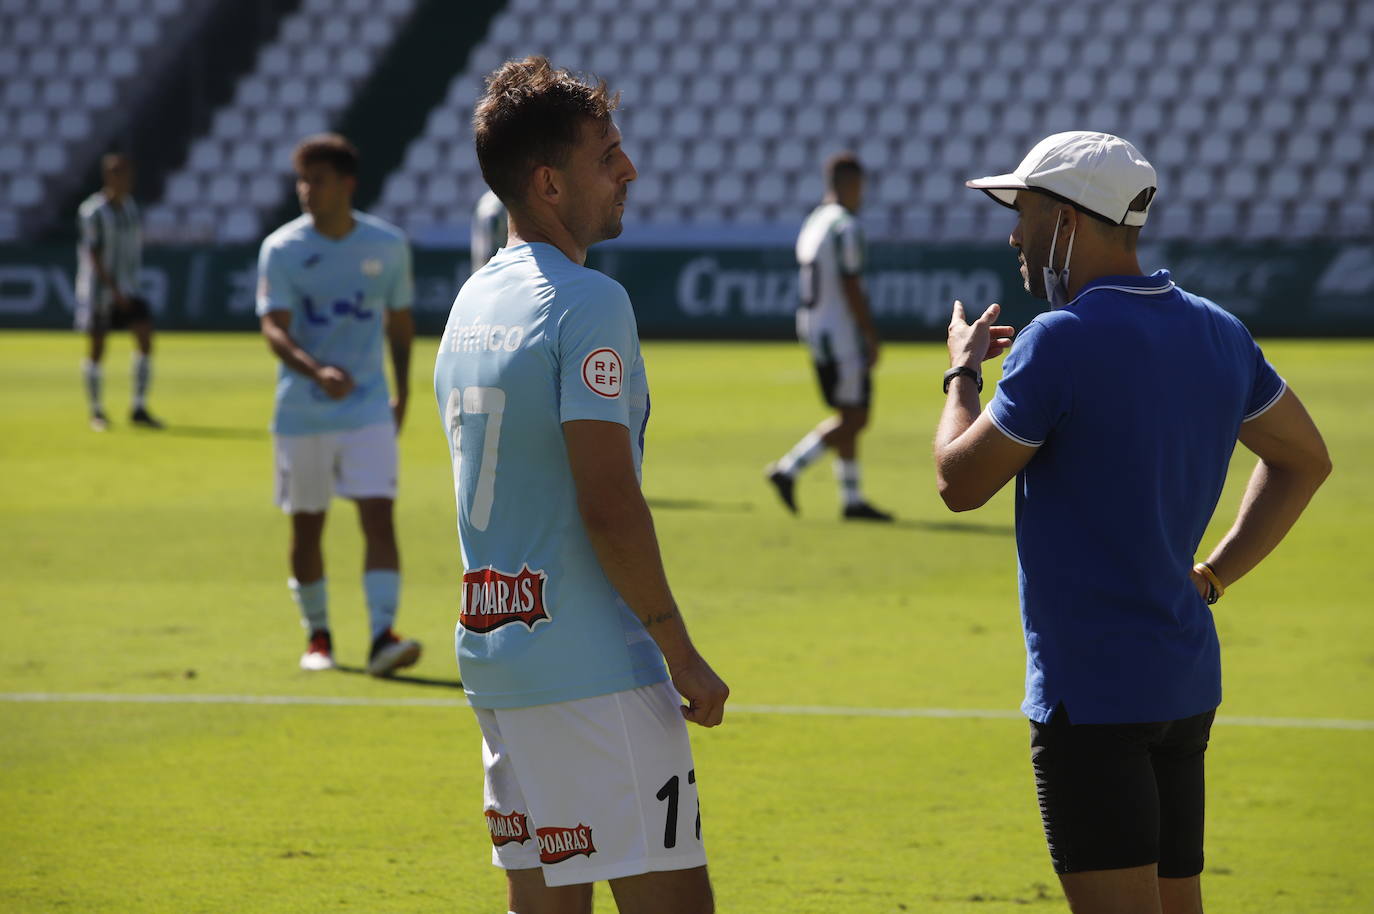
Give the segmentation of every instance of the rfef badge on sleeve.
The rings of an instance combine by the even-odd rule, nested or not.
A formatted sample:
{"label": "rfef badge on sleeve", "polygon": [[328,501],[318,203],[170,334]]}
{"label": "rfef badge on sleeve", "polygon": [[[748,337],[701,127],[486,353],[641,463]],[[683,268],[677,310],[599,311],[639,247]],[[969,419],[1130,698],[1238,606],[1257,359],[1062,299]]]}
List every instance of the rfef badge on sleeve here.
{"label": "rfef badge on sleeve", "polygon": [[619,355],[613,348],[600,348],[590,353],[584,360],[582,367],[582,377],[585,384],[591,391],[605,398],[614,399],[620,395],[623,379],[623,364]]}

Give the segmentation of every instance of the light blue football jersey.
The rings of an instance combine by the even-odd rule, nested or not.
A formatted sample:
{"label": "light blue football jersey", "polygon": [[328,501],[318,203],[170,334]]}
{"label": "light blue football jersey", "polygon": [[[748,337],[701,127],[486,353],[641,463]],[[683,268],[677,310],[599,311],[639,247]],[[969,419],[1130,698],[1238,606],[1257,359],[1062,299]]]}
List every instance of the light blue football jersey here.
{"label": "light blue football jersey", "polygon": [[521,243],[501,250],[463,285],[452,308],[435,363],[435,392],[453,460],[461,554],[465,571],[456,646],[463,684],[474,707],[505,708],[569,701],[653,684],[668,678],[662,654],[603,573],[580,516],[561,425],[574,419],[616,422],[629,428],[637,474],[640,470],[649,411],[649,391],[632,308],[624,288],[603,274],[575,264],[553,245]]}
{"label": "light blue football jersey", "polygon": [[402,230],[367,214],[353,212],[357,224],[345,238],[335,240],[318,233],[306,214],[278,228],[263,241],[260,251],[256,311],[259,317],[273,311],[291,312],[290,334],[315,360],[347,370],[355,382],[356,388],[344,399],[331,400],[313,380],[279,364],[272,432],[281,435],[318,434],[352,429],[392,420],[383,356],[385,332],[384,311],[409,309],[413,302],[411,251]]}

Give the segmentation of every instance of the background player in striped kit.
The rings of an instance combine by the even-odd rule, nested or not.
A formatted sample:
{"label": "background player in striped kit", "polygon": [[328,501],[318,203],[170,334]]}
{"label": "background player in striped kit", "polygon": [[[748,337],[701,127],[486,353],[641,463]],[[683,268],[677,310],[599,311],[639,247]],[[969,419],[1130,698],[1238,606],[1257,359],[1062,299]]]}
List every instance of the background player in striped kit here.
{"label": "background player in striped kit", "polygon": [[103,357],[106,332],[113,328],[132,330],[137,346],[132,368],[133,397],[129,421],[147,428],[161,429],[163,424],[148,412],[146,400],[151,378],[153,327],[151,309],[138,292],[139,272],[141,268],[142,238],[139,210],[132,197],[134,170],[132,161],[121,153],[110,153],[101,158],[102,189],[89,197],[79,206],[76,295],[77,299],[76,328],[87,333],[89,344],[88,356],[81,367],[88,400],[91,427],[99,432],[109,428],[102,404]]}
{"label": "background player in striped kit", "polygon": [[493,191],[489,190],[482,195],[475,207],[472,219],[470,240],[471,260],[471,272],[475,273],[483,266],[506,244],[508,233],[508,214],[505,206]]}
{"label": "background player in striped kit", "polygon": [[[280,362],[272,427],[277,469],[277,502],[291,518],[290,587],[310,638],[299,666],[308,671],[334,667],[321,541],[327,508],[335,492],[356,501],[365,542],[363,583],[371,625],[368,672],[382,677],[418,661],[420,643],[397,636],[392,629],[400,594],[399,553],[392,519],[398,468],[396,439],[406,412],[411,343],[414,335],[411,253],[404,234],[394,226],[351,208],[358,166],[357,150],[342,136],[327,133],[302,140],[292,156],[303,215],[272,232],[260,247],[257,307],[262,333]],[[383,337],[389,342],[396,392],[389,401],[383,362]]]}
{"label": "background player in striped kit", "polygon": [[892,516],[871,506],[861,494],[857,439],[868,423],[871,394],[871,371],[879,357],[879,338],[870,313],[862,279],[866,246],[856,215],[863,201],[864,171],[854,155],[845,153],[829,158],[825,168],[828,191],[822,203],[807,218],[796,242],[801,298],[797,315],[798,336],[808,344],[824,401],[837,412],[805,435],[785,456],[767,467],[765,473],[789,511],[796,512],[795,477],[829,448],[836,453],[835,470],[843,501],[842,517],[849,520],[892,521]]}

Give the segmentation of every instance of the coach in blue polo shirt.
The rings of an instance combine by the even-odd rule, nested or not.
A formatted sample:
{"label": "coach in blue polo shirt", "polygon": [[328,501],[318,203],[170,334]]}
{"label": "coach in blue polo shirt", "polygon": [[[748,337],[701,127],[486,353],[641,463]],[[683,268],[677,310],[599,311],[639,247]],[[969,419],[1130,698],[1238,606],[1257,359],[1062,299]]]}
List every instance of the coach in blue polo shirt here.
{"label": "coach in blue polo shirt", "polygon": [[[938,486],[947,505],[956,512],[979,507],[1015,476],[1019,584],[1027,657],[1024,712],[1031,720],[1032,759],[1051,857],[1074,913],[1201,912],[1200,873],[1203,867],[1203,757],[1221,690],[1219,647],[1210,605],[1277,545],[1331,469],[1322,438],[1298,399],[1267,361],[1240,321],[1210,301],[1178,288],[1166,270],[1143,276],[1135,245],[1155,192],[1155,171],[1133,145],[1110,134],[1074,132],[1052,135],[1035,146],[1013,173],[968,181],[1019,214],[1009,242],[1018,252],[1026,290],[1051,304],[1012,339],[1012,328],[995,324],[1000,308],[994,303],[970,324],[956,301],[947,339],[952,366],[943,379],[947,398],[934,443]],[[1194,561],[1238,440],[1260,457],[1235,524],[1205,561]],[[986,411],[980,412],[981,362],[1010,348],[1002,378]]]}

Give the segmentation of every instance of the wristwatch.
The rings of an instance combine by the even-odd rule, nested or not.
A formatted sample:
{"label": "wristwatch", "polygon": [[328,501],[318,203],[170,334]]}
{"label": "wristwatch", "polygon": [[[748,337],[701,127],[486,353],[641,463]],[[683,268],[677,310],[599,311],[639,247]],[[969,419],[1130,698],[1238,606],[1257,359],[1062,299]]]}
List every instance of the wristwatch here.
{"label": "wristwatch", "polygon": [[952,368],[943,374],[943,392],[947,393],[953,380],[961,375],[965,375],[973,379],[976,383],[978,392],[981,393],[983,386],[983,381],[981,373],[967,366],[960,365]]}

